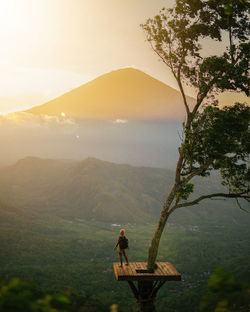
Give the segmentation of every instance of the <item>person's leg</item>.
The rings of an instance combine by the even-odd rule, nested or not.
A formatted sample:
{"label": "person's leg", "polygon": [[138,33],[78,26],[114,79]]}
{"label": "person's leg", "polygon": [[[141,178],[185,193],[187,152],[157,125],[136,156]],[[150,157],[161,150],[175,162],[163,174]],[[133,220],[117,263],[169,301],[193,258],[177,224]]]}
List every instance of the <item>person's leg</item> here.
{"label": "person's leg", "polygon": [[123,250],[123,255],[126,261],[127,266],[128,264],[128,259],[126,255],[125,250]]}
{"label": "person's leg", "polygon": [[119,252],[120,261],[120,265],[122,268],[123,264],[122,257],[122,253]]}

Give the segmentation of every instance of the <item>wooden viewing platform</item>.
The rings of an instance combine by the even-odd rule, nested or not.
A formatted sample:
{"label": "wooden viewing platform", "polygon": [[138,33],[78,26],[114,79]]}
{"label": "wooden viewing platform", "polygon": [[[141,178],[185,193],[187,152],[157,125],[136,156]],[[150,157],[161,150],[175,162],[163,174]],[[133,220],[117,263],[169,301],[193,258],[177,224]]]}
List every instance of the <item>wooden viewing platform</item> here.
{"label": "wooden viewing platform", "polygon": [[[144,312],[151,312],[155,311],[154,300],[160,288],[164,285],[166,281],[180,281],[181,277],[180,273],[175,269],[171,263],[167,262],[157,262],[156,267],[153,272],[149,272],[147,268],[147,262],[132,262],[128,264],[130,265],[123,264],[123,267],[120,267],[120,263],[113,263],[114,272],[117,280],[120,281],[127,281],[139,305],[139,311]],[[134,281],[137,281],[138,286],[134,285]]]}
{"label": "wooden viewing platform", "polygon": [[142,280],[163,281],[180,281],[181,277],[180,273],[175,269],[171,263],[167,262],[157,262],[157,267],[153,273],[139,273],[147,270],[147,262],[132,262],[127,266],[124,262],[123,267],[119,267],[120,263],[113,263],[114,272],[117,280],[120,281],[138,281]]}

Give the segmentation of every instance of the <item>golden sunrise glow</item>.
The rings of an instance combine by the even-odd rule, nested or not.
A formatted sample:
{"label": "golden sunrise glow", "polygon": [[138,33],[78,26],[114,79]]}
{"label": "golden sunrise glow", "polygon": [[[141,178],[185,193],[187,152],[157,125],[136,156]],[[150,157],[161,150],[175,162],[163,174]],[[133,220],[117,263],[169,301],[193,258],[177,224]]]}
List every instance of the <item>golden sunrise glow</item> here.
{"label": "golden sunrise glow", "polygon": [[1,42],[0,63],[0,82],[1,86],[0,101],[0,111],[4,113],[26,109],[30,107],[42,104],[64,93],[93,79],[102,74],[120,68],[133,66],[159,78],[166,78],[166,82],[173,86],[175,81],[167,75],[168,71],[160,65],[145,41],[144,35],[139,26],[149,15],[157,13],[166,1],[160,0],[157,4],[147,3],[141,0],[137,1],[123,1],[109,0],[105,1],[95,0],[12,0],[0,0],[0,38]]}
{"label": "golden sunrise glow", "polygon": [[[27,29],[25,30],[27,23],[30,18],[28,1],[9,0],[7,1],[0,1],[0,20],[1,26],[5,26],[0,28],[0,33],[1,39],[5,39],[5,44],[9,44],[13,43],[17,41],[20,34],[26,31],[27,35]],[[18,24],[18,28],[16,27]]]}
{"label": "golden sunrise glow", "polygon": [[36,1],[26,0],[2,0],[0,3],[0,29],[1,51],[1,64],[4,60],[5,66],[17,66],[12,61],[20,62],[32,58],[37,46],[39,46],[39,41],[43,31],[48,31],[43,23],[44,13],[43,7],[35,5]]}
{"label": "golden sunrise glow", "polygon": [[[145,41],[144,34],[139,25],[148,18],[157,14],[162,7],[166,6],[166,0],[155,1],[133,0],[124,1],[120,0],[35,0],[0,0],[0,40],[1,44],[0,59],[0,83],[1,87],[0,100],[0,112],[4,113],[22,110],[45,103],[105,73],[124,67],[134,67],[162,81],[172,87],[178,89],[178,86],[167,67],[162,64]],[[174,0],[168,0],[167,5],[172,6]],[[186,89],[189,95],[194,95],[191,89]]]}
{"label": "golden sunrise glow", "polygon": [[61,112],[61,114],[62,118],[66,119],[67,117],[65,113],[63,112]]}

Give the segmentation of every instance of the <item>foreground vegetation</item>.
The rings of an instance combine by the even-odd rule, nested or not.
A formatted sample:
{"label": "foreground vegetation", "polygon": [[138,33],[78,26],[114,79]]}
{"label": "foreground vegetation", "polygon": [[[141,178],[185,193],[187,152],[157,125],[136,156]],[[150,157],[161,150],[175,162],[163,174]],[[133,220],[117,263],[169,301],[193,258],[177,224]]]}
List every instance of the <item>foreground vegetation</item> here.
{"label": "foreground vegetation", "polygon": [[[109,311],[109,307],[115,303],[119,305],[119,311],[135,311],[136,307],[135,301],[126,282],[116,282],[111,264],[119,258],[113,249],[120,227],[107,223],[77,219],[68,220],[44,215],[39,220],[19,220],[13,221],[2,218],[0,230],[1,243],[0,248],[0,276],[5,279],[17,277],[26,282],[34,282],[38,284],[42,293],[49,288],[49,302],[57,301],[53,299],[55,292],[66,293],[70,303],[66,310],[76,311],[81,306],[87,306],[86,310],[79,311]],[[234,274],[237,279],[249,282],[250,280],[248,265],[250,261],[248,240],[250,228],[246,225],[229,222],[215,226],[211,223],[198,224],[180,224],[171,223],[166,229],[162,240],[158,261],[170,261],[182,274],[183,282],[169,282],[160,290],[157,300],[158,311],[165,311],[167,306],[169,311],[199,311],[200,301],[207,291],[206,286],[211,273],[219,266]],[[130,244],[129,257],[130,261],[146,261],[145,257],[155,225],[151,224],[144,225],[124,224]],[[64,295],[59,295],[60,300],[64,300]]]}
{"label": "foreground vegetation", "polygon": [[[100,301],[94,301],[85,296],[68,291],[63,293],[53,290],[43,290],[33,283],[21,282],[18,278],[14,278],[9,281],[3,280],[0,283],[0,311],[11,312],[24,311],[28,312],[43,311],[63,312],[64,311],[108,311],[108,307]],[[241,281],[237,281],[233,275],[224,271],[218,267],[211,276],[208,282],[206,294],[202,298],[200,304],[200,310],[209,312],[212,311],[223,311],[225,312],[234,311],[241,312],[248,311],[249,305],[249,290],[250,284]],[[172,310],[176,310],[175,301],[165,302],[168,309],[173,305]],[[118,308],[118,304],[113,304],[109,307],[111,312],[117,312]],[[124,308],[120,307],[119,311],[133,311],[133,308]],[[186,308],[190,310],[191,305]],[[187,296],[184,297],[188,302]],[[165,310],[163,306],[161,311]]]}

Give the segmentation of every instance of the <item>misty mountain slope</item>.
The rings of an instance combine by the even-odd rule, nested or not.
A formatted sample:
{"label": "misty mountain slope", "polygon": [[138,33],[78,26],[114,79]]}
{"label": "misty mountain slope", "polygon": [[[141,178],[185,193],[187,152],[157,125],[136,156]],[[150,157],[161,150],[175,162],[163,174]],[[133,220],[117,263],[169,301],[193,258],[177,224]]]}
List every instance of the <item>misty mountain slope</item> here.
{"label": "misty mountain slope", "polygon": [[[157,220],[160,210],[173,181],[173,172],[163,169],[140,167],[135,167],[128,165],[120,165],[92,158],[88,158],[82,161],[53,160],[28,157],[19,161],[14,165],[0,170],[0,198],[25,212],[29,211],[36,214],[42,214],[66,218],[71,220],[76,218],[89,220],[93,219],[103,221],[120,223],[129,222],[135,222],[142,223]],[[245,220],[245,215],[229,201],[207,201],[193,208],[184,208],[177,211],[169,221],[174,222],[180,222],[186,224],[192,224],[203,219],[216,223],[222,221],[238,223]],[[221,189],[217,178],[211,178],[207,180],[198,179],[197,188],[197,194],[217,191]]]}
{"label": "misty mountain slope", "polygon": [[[19,229],[23,229],[27,228],[28,223],[30,227],[31,223],[32,224],[41,222],[41,216],[39,213],[25,208],[27,207],[16,206],[0,198],[0,212],[1,226],[2,230],[5,229],[9,230],[11,228],[15,228],[17,225]],[[42,223],[44,222],[43,220]]]}
{"label": "misty mountain slope", "polygon": [[[103,75],[65,94],[42,105],[34,107],[25,112],[35,114],[40,114],[60,116],[62,112],[71,118],[111,119],[133,119],[146,120],[179,119],[183,117],[185,113],[180,92],[155,79],[139,70],[132,68],[126,68],[113,71]],[[187,97],[189,103],[193,103],[194,99]]]}
{"label": "misty mountain slope", "polygon": [[108,120],[78,120],[71,123],[69,120],[61,118],[36,115],[22,113],[22,115],[28,115],[30,121],[14,124],[10,122],[5,124],[0,122],[1,129],[0,134],[0,145],[5,147],[1,149],[0,158],[0,162],[10,165],[18,160],[30,155],[42,158],[69,159],[81,160],[89,157],[93,157],[117,163],[125,163],[137,166],[141,166],[167,168],[171,168],[175,165],[178,154],[178,147],[180,140],[178,134],[182,132],[181,122],[171,121],[129,121],[126,123],[119,123]]}
{"label": "misty mountain slope", "polygon": [[72,218],[76,217],[89,219],[94,218],[101,220],[123,221],[150,220],[152,215],[160,208],[159,193],[160,189],[166,184],[166,176],[162,175],[160,169],[142,168],[137,168],[127,165],[118,165],[90,158],[79,162],[72,162],[49,160],[28,157],[1,171],[0,185],[1,191],[1,196],[16,206],[20,206],[37,211],[44,212],[52,212],[62,216]]}
{"label": "misty mountain slope", "polygon": [[[43,158],[66,158],[79,160],[89,157],[93,157],[117,163],[124,163],[139,166],[174,168],[178,153],[179,137],[182,130],[182,123],[185,113],[180,92],[138,70],[131,68],[127,68],[110,72],[95,79],[42,105],[34,107],[24,112],[17,112],[0,118],[1,129],[0,134],[0,144],[4,147],[0,154],[0,164],[10,164],[20,159],[30,155]],[[188,98],[189,103],[193,103],[194,99]]]}

